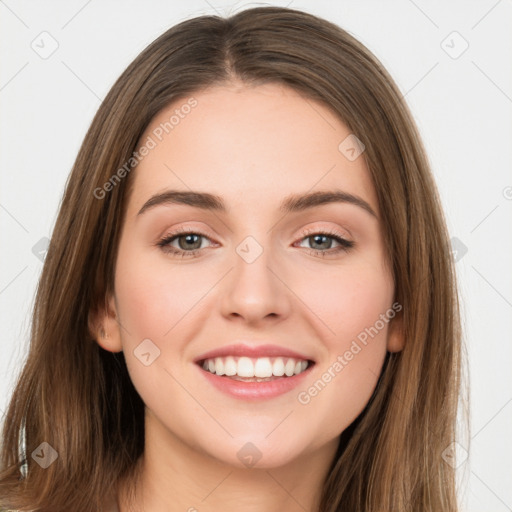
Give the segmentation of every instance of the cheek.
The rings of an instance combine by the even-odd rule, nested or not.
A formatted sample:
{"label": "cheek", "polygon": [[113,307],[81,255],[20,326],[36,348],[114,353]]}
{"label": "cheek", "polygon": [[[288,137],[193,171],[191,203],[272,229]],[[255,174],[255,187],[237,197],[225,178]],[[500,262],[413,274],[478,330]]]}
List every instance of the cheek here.
{"label": "cheek", "polygon": [[359,414],[368,402],[375,388],[386,354],[386,339],[390,317],[389,313],[392,303],[394,290],[393,284],[388,275],[380,271],[380,265],[369,265],[358,268],[343,269],[326,277],[314,280],[315,286],[309,288],[307,305],[321,319],[325,355],[307,383],[301,389],[297,400],[309,410],[315,410],[315,417],[327,419],[323,424],[323,428],[336,435],[349,425]]}
{"label": "cheek", "polygon": [[156,340],[163,340],[179,321],[188,314],[204,294],[207,285],[197,272],[193,272],[192,266],[184,265],[180,268],[173,269],[163,261],[159,262],[134,256],[122,259],[118,264],[116,275],[116,293],[118,300],[118,307],[121,321],[125,323],[130,336],[124,332],[123,342],[135,343],[141,339],[148,338]]}
{"label": "cheek", "polygon": [[310,276],[300,284],[301,291],[299,296],[306,297],[306,304],[317,316],[325,326],[325,335],[324,340],[330,350],[343,350],[349,347],[352,341],[361,334],[360,338],[364,339],[364,333],[378,322],[378,332],[387,330],[378,319],[391,307],[394,291],[393,283],[388,274],[382,272],[380,265],[367,264],[358,266],[349,266],[327,273],[315,275],[314,279]]}
{"label": "cheek", "polygon": [[[205,293],[205,286],[212,286],[199,278],[198,274],[192,271],[192,266],[183,265],[174,269],[162,258],[148,257],[147,253],[125,250],[122,257],[117,262],[115,283],[118,315],[122,327],[121,332],[123,351],[132,382],[148,407],[157,410],[162,409],[162,392],[165,388],[166,396],[179,396],[182,391],[180,387],[167,371],[175,372],[172,365],[181,360],[188,338],[194,334],[188,325],[188,321],[193,319],[194,307]],[[141,354],[149,353],[150,364],[145,365]],[[143,352],[139,347],[145,346]]]}

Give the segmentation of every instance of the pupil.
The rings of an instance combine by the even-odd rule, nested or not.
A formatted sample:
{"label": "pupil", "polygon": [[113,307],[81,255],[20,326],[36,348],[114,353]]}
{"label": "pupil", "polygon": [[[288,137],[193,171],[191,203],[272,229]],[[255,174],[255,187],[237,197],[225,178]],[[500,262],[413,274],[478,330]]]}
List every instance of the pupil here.
{"label": "pupil", "polygon": [[[179,238],[181,242],[182,237],[186,239],[185,245],[190,243],[194,244],[194,243],[193,239],[196,238],[196,240],[195,244],[197,244],[197,240],[199,239],[199,235],[191,234],[189,234]],[[190,245],[186,245],[185,247],[181,247],[183,249],[189,249],[191,248]],[[197,247],[192,247],[192,249],[195,249],[200,247],[200,241],[199,244]],[[180,242],[180,245],[181,246],[182,245]]]}
{"label": "pupil", "polygon": [[[327,239],[329,238],[325,235],[316,235],[312,237],[314,241],[314,244],[318,243],[317,242],[317,239]],[[325,248],[330,248],[328,247],[322,247]],[[318,242],[320,244],[323,242]]]}

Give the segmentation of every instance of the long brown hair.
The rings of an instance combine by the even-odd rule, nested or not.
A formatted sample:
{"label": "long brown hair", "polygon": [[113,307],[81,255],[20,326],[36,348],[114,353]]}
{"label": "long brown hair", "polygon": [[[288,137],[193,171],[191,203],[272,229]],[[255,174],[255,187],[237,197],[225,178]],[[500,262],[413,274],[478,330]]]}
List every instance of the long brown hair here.
{"label": "long brown hair", "polygon": [[[338,452],[324,485],[320,508],[322,512],[456,511],[455,470],[442,456],[455,440],[458,402],[461,391],[461,331],[456,280],[449,239],[439,197],[414,121],[396,85],[378,60],[364,46],[337,25],[301,11],[275,7],[261,7],[242,11],[230,17],[202,16],[182,22],[162,34],[134,60],[115,83],[94,117],[68,180],[37,291],[33,315],[30,350],[4,419],[0,482],[0,506],[22,510],[95,512],[101,510],[104,498],[114,493],[120,479],[130,475],[144,449],[144,404],[131,383],[122,353],[114,354],[101,349],[89,330],[90,313],[105,307],[106,297],[113,292],[114,264],[131,178],[126,166],[151,119],[171,102],[235,78],[251,85],[273,82],[284,84],[329,107],[365,145],[364,155],[377,194],[386,249],[395,282],[395,300],[404,307],[399,314],[406,347],[399,353],[388,353],[377,387],[365,409],[341,437]],[[43,470],[31,455],[45,441],[58,453],[58,460]],[[105,191],[105,184],[124,166],[126,173]],[[24,457],[19,456],[19,441],[25,439]]]}

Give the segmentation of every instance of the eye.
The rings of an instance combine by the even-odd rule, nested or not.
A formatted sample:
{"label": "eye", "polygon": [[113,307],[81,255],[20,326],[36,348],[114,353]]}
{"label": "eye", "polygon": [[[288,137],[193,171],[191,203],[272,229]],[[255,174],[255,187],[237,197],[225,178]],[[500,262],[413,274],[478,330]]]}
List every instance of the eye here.
{"label": "eye", "polygon": [[[198,232],[184,229],[179,229],[174,232],[166,235],[164,238],[160,239],[157,245],[162,248],[163,251],[177,257],[193,257],[198,255],[202,248],[202,240],[205,239],[210,240],[207,236]],[[172,245],[177,242],[178,247]]]}
{"label": "eye", "polygon": [[[208,236],[199,232],[189,230],[182,228],[168,234],[156,243],[164,252],[176,257],[197,257],[203,248],[202,244],[202,240],[210,240]],[[354,242],[344,238],[342,234],[335,231],[323,231],[309,230],[304,233],[301,241],[308,241],[312,246],[310,250],[314,255],[323,257],[349,251],[354,246]],[[339,246],[333,248],[333,242]]]}
{"label": "eye", "polygon": [[[354,242],[346,239],[342,235],[336,231],[324,231],[308,230],[303,236],[302,240],[308,241],[312,246],[311,251],[316,255],[324,257],[328,255],[338,254],[340,252],[347,252],[354,246]],[[339,246],[332,248],[332,247],[333,239]]]}

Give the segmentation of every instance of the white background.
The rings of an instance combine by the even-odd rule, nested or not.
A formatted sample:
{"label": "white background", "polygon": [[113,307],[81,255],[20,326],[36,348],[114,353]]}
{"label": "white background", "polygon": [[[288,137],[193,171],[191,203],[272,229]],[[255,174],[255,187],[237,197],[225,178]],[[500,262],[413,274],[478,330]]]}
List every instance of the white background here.
{"label": "white background", "polygon": [[[459,467],[461,509],[471,512],[503,512],[512,510],[512,342],[512,221],[512,41],[512,0],[453,1],[395,0],[386,2],[345,0],[340,2],[290,0],[270,3],[308,11],[337,23],[369,47],[390,71],[409,103],[425,143],[444,206],[450,232],[468,251],[457,263],[464,318],[465,342],[469,359],[471,423],[470,444],[464,441],[458,451],[461,461],[469,448],[469,459]],[[115,80],[144,47],[175,23],[201,14],[227,15],[265,3],[206,1],[122,1],[74,0],[66,2],[0,0],[0,236],[0,311],[1,315],[0,411],[3,415],[17,374],[27,351],[31,308],[42,263],[32,250],[41,238],[50,237],[67,176],[92,117]],[[44,60],[30,45],[50,48],[58,43],[56,51]]]}

